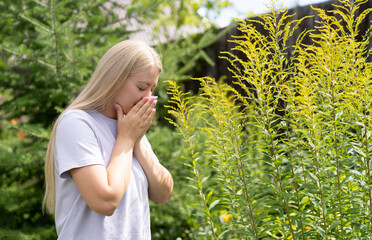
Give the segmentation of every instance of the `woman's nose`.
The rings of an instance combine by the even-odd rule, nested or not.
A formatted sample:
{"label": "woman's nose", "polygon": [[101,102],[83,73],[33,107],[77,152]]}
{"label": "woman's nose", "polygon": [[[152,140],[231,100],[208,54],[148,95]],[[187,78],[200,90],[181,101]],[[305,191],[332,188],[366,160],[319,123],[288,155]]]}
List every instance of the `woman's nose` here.
{"label": "woman's nose", "polygon": [[152,95],[152,91],[150,90],[146,90],[143,95],[142,97],[145,98],[145,97],[149,97],[149,99]]}

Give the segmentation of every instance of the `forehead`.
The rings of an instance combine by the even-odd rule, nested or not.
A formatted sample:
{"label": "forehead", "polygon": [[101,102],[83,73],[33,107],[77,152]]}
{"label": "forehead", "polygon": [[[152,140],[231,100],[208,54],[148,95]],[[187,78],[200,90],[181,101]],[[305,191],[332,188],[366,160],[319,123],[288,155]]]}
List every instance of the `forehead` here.
{"label": "forehead", "polygon": [[160,74],[158,69],[155,67],[150,67],[146,69],[145,70],[135,74],[130,75],[127,80],[127,81],[131,81],[137,83],[141,83],[149,85],[156,85],[158,80],[159,74]]}

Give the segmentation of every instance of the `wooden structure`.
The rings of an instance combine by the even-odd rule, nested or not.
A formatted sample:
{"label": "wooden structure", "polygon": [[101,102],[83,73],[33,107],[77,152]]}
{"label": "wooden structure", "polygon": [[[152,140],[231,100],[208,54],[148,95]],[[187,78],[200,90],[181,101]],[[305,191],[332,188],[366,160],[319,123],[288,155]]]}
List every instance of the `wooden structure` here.
{"label": "wooden structure", "polygon": [[[235,45],[228,40],[234,39],[231,37],[243,34],[234,27],[229,31],[227,32],[225,36],[220,39],[214,44],[205,49],[206,53],[215,61],[215,66],[211,67],[208,63],[202,62],[201,72],[193,72],[192,77],[200,77],[209,76],[218,79],[224,76],[227,76],[227,81],[231,80],[231,74],[228,69],[230,65],[228,61],[219,57],[222,56],[221,52],[230,51]],[[341,4],[336,0],[332,0],[326,2],[305,6],[296,7],[288,10],[288,14],[297,14],[290,20],[300,19],[306,16],[313,16],[313,17],[305,19],[300,26],[295,32],[294,37],[290,40],[294,43],[297,35],[304,30],[315,29],[316,23],[320,19],[315,10],[310,6],[323,9],[327,11],[335,9],[334,4]],[[371,28],[372,17],[372,13],[369,13],[361,25],[360,33],[363,35]],[[362,5],[358,10],[357,15],[368,8],[372,8],[372,1],[369,1]],[[195,81],[186,84],[186,89],[196,92],[199,86],[195,86]],[[309,44],[311,40],[308,36],[304,38],[304,42]],[[260,31],[265,32],[259,24],[256,28]],[[244,56],[239,56],[239,52],[233,53],[244,59]],[[372,38],[369,46],[372,47]],[[372,59],[370,56],[370,62]]]}

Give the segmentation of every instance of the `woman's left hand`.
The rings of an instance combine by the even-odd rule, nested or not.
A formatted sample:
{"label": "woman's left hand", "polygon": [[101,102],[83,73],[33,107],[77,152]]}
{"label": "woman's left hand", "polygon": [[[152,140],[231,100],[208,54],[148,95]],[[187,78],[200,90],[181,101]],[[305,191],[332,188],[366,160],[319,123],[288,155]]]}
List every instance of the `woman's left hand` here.
{"label": "woman's left hand", "polygon": [[127,137],[131,139],[136,143],[142,138],[148,129],[151,123],[155,113],[156,97],[152,97],[150,98],[146,98],[141,100],[125,115],[123,114],[121,105],[117,105],[117,110],[118,114],[117,115],[118,137],[122,137],[126,138]]}

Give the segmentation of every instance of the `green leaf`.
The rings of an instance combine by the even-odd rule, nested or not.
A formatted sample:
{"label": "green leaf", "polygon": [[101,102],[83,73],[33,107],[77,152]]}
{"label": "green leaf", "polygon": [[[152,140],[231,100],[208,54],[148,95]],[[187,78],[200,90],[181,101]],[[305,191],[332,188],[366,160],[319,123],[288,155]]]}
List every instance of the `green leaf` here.
{"label": "green leaf", "polygon": [[46,32],[51,34],[53,33],[52,29],[48,26],[47,26],[36,19],[32,17],[26,15],[22,13],[19,16],[28,21],[34,25],[38,28]]}
{"label": "green leaf", "polygon": [[210,204],[208,209],[209,209],[210,212],[220,201],[220,199],[218,199],[214,201]]}

